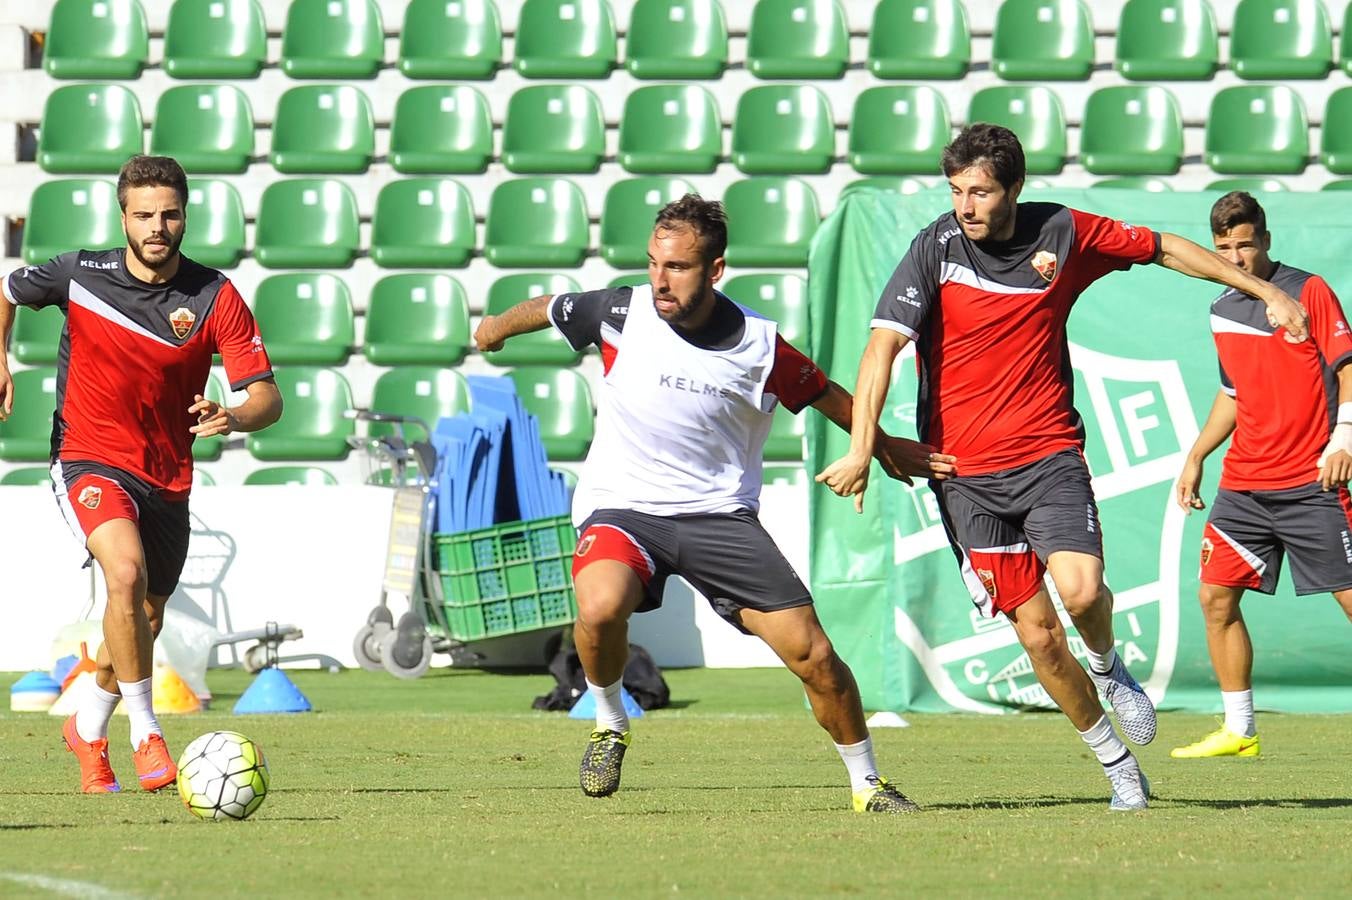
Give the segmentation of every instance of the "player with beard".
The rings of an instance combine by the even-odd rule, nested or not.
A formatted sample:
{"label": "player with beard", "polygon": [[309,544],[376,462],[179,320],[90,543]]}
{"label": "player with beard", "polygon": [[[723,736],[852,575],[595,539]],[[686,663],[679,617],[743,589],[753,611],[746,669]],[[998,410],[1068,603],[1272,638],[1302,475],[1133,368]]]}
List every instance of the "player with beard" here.
{"label": "player with beard", "polygon": [[[801,680],[817,721],[830,735],[848,771],[857,812],[901,813],[916,806],[879,774],[856,683],[848,666],[838,657],[813,610],[812,598],[758,519],[763,449],[777,404],[797,413],[810,405],[848,431],[853,398],[777,334],[776,326],[714,289],[724,270],[727,228],[721,204],[689,194],[660,211],[648,245],[649,285],[536,297],[481,322],[474,335],[480,351],[494,351],[512,336],[553,326],[576,348],[599,345],[604,372],[596,435],[575,495],[573,515],[580,532],[573,569],[578,605],[575,641],[598,715],[580,767],[581,788],[588,796],[608,796],[619,788],[622,762],[632,736],[620,695],[630,615],[660,607],[665,581],[673,574],[687,579],[731,625],[762,638]],[[890,476],[947,477],[954,461],[921,444],[878,434],[874,452]]]}
{"label": "player with beard", "polygon": [[[918,234],[880,295],[860,366],[850,451],[816,477],[862,510],[872,448],[897,353],[914,340],[920,380],[917,420],[920,439],[959,459],[956,477],[931,484],[949,540],[975,606],[987,617],[1002,611],[1013,626],[1040,682],[1100,760],[1112,787],[1111,809],[1142,809],[1148,805],[1148,781],[1106,717],[1094,689],[1101,689],[1126,736],[1140,745],[1152,741],[1157,726],[1153,704],[1114,651],[1111,593],[1104,582],[1101,527],[1083,452],[1084,427],[1073,405],[1073,380],[1066,333],[1067,318],[1080,293],[1109,272],[1148,262],[1232,287],[1260,300],[1287,340],[1304,341],[1307,329],[1303,311],[1287,293],[1189,240],[1050,203],[1017,203],[1026,175],[1022,147],[1010,130],[981,122],[965,128],[941,155],[954,207]],[[1074,659],[1043,576],[1047,573],[1086,646],[1090,675]]]}
{"label": "player with beard", "polygon": [[[171,158],[134,156],[120,170],[117,187],[126,248],[66,252],[43,265],[15,270],[2,283],[6,302],[0,302],[0,418],[7,417],[17,402],[5,350],[16,306],[59,306],[67,317],[60,344],[52,449],[53,488],[66,520],[103,572],[108,594],[95,685],[63,727],[63,740],[79,760],[83,792],[115,792],[121,789],[108,758],[108,721],[120,700],[129,712],[134,764],[142,790],[155,791],[175,781],[176,767],[151,706],[152,647],[186,558],[189,534],[188,502],[193,466],[191,447],[194,438],[259,430],[279,419],[282,403],[256,323],[238,292],[223,274],[185,258],[178,252],[186,229],[187,178],[181,167]],[[233,391],[247,391],[244,403],[228,409],[203,396],[214,353],[220,353]]]}

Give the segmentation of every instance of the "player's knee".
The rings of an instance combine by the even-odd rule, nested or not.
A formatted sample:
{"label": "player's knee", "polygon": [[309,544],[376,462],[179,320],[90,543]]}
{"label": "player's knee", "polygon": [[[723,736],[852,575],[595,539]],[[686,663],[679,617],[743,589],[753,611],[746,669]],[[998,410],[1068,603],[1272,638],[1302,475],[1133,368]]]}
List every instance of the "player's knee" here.
{"label": "player's knee", "polygon": [[1066,610],[1070,615],[1078,617],[1089,613],[1101,602],[1107,602],[1107,593],[1102,583],[1096,580],[1084,579],[1074,581],[1064,587],[1058,584],[1058,593]]}
{"label": "player's knee", "polygon": [[805,683],[823,689],[828,688],[835,683],[841,665],[829,640],[823,635],[821,639],[807,642],[788,660],[789,668]]}
{"label": "player's knee", "polygon": [[141,603],[146,584],[146,573],[144,565],[137,559],[125,557],[101,563],[109,595],[110,604],[115,604],[119,607],[126,607],[125,611],[129,612]]}
{"label": "player's knee", "polygon": [[600,590],[577,591],[578,623],[588,630],[610,627],[626,620],[624,597],[616,592]]}
{"label": "player's knee", "polygon": [[1052,661],[1066,646],[1064,632],[1058,623],[1040,623],[1034,627],[1025,629],[1020,632],[1021,643],[1030,658],[1042,661]]}
{"label": "player's knee", "polygon": [[1239,604],[1235,592],[1231,589],[1214,585],[1202,584],[1199,593],[1200,604],[1205,621],[1212,625],[1222,625],[1231,623],[1239,619]]}

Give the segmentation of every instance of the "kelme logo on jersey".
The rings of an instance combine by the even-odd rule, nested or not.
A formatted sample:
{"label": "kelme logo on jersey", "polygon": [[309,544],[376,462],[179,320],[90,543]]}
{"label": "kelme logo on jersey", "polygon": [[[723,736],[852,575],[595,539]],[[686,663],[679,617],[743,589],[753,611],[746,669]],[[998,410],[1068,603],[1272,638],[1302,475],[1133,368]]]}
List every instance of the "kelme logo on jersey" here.
{"label": "kelme logo on jersey", "polygon": [[1055,254],[1047,250],[1041,250],[1034,254],[1031,260],[1031,265],[1038,274],[1048,283],[1052,282],[1057,271],[1058,264]]}
{"label": "kelme logo on jersey", "polygon": [[195,313],[184,307],[179,307],[169,314],[169,321],[176,337],[183,339],[191,330],[196,318]]}
{"label": "kelme logo on jersey", "polygon": [[91,510],[97,509],[101,503],[102,489],[94,486],[87,486],[82,489],[77,498],[77,501]]}

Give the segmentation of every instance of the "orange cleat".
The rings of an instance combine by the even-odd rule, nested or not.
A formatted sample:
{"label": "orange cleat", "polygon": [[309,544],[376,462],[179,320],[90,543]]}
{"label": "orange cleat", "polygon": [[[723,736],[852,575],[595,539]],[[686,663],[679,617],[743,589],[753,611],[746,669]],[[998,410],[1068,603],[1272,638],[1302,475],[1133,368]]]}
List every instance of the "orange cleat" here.
{"label": "orange cleat", "polygon": [[174,782],[177,775],[177,768],[162,737],[156,733],[143,740],[134,752],[133,757],[141,789],[145,791],[156,791]]}
{"label": "orange cleat", "polygon": [[108,755],[108,743],[106,738],[88,742],[80,738],[75,726],[76,717],[73,713],[65,722],[63,728],[63,738],[68,750],[74,753],[79,763],[81,771],[81,790],[86,793],[99,793],[120,792],[121,788],[111,767]]}

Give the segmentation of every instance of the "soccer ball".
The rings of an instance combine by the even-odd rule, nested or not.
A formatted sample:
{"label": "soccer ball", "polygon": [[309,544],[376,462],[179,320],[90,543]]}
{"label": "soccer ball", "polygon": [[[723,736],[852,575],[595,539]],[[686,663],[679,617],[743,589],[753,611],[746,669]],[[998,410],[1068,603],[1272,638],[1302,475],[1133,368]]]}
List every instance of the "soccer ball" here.
{"label": "soccer ball", "polygon": [[269,773],[261,747],[243,735],[233,731],[218,731],[202,735],[190,743],[181,755],[178,765],[177,787],[180,797],[190,812],[202,819],[244,819],[257,810],[265,798],[269,785]]}

